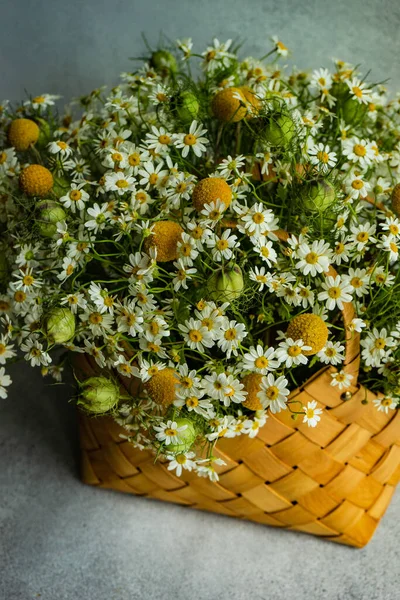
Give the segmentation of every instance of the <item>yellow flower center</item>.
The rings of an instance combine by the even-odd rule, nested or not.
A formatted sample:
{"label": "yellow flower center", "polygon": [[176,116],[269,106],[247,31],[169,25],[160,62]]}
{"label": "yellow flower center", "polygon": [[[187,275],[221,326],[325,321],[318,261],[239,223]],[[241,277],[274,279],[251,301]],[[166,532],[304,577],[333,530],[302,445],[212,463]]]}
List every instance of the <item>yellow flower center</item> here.
{"label": "yellow flower center", "polygon": [[123,179],[119,179],[118,181],[117,179],[116,185],[118,188],[123,189],[127,187],[129,185],[127,181]]}
{"label": "yellow flower center", "polygon": [[219,239],[216,245],[218,249],[218,250],[222,251],[226,250],[229,246],[229,244],[227,240],[225,239]]}
{"label": "yellow flower center", "polygon": [[364,185],[363,181],[359,179],[354,179],[351,184],[352,188],[358,190],[362,189]]}
{"label": "yellow flower center", "polygon": [[254,223],[259,224],[263,223],[265,219],[263,214],[261,213],[257,212],[253,215],[252,219]]}
{"label": "yellow flower center", "polygon": [[381,405],[384,406],[390,406],[392,403],[392,399],[387,397],[381,400]]}
{"label": "yellow flower center", "polygon": [[369,236],[368,232],[359,232],[356,237],[357,241],[361,242],[365,243],[364,242],[368,241],[369,237]]}
{"label": "yellow flower center", "polygon": [[70,192],[69,196],[71,200],[76,202],[77,201],[81,199],[82,195],[81,191],[75,189]]}
{"label": "yellow flower center", "polygon": [[390,248],[392,252],[396,254],[398,253],[398,249],[397,245],[393,242],[390,243]]}
{"label": "yellow flower center", "polygon": [[232,328],[230,328],[225,332],[224,336],[226,340],[231,341],[235,340],[237,336],[236,330]]}
{"label": "yellow flower center", "polygon": [[118,152],[116,152],[112,154],[111,157],[114,163],[115,162],[121,162],[123,160],[123,156]]}
{"label": "yellow flower center", "polygon": [[33,97],[32,103],[39,104],[41,104],[45,102],[45,100],[44,96],[38,96],[34,98]]}
{"label": "yellow flower center", "polygon": [[302,352],[301,347],[297,346],[298,345],[294,345],[289,347],[287,352],[290,357],[295,357],[299,356]]}
{"label": "yellow flower center", "polygon": [[269,364],[269,360],[264,356],[263,356],[256,358],[254,365],[255,363],[255,367],[261,369],[267,368]]}
{"label": "yellow flower center", "polygon": [[178,433],[177,432],[175,429],[171,428],[166,428],[165,430],[165,434],[168,436],[174,436]]}
{"label": "yellow flower center", "polygon": [[23,284],[28,287],[32,285],[34,281],[34,278],[30,275],[25,275],[22,280]]}
{"label": "yellow flower center", "polygon": [[149,178],[149,182],[151,185],[155,185],[157,183],[158,179],[158,174],[156,173],[152,173]]}
{"label": "yellow flower center", "polygon": [[329,159],[329,155],[324,151],[320,151],[317,153],[317,157],[319,161],[325,164],[328,163]]}
{"label": "yellow flower center", "polygon": [[203,338],[203,336],[199,330],[191,330],[189,333],[189,337],[191,341],[196,342],[200,342]]}
{"label": "yellow flower center", "polygon": [[390,233],[395,236],[399,234],[400,230],[398,226],[394,224],[390,224],[389,229]]}
{"label": "yellow flower center", "polygon": [[375,341],[374,346],[375,348],[381,350],[379,349],[384,349],[386,345],[386,343],[385,339],[381,338],[377,338]]}
{"label": "yellow flower center", "polygon": [[20,303],[24,302],[26,298],[26,294],[22,291],[16,291],[14,295],[14,300],[19,303]]}
{"label": "yellow flower center", "polygon": [[158,139],[159,142],[164,145],[168,145],[171,143],[171,139],[170,136],[163,134],[159,136]]}
{"label": "yellow flower center", "polygon": [[94,312],[90,314],[89,319],[90,323],[94,324],[98,324],[102,322],[103,320],[103,319],[102,315],[98,312]]}
{"label": "yellow flower center", "polygon": [[306,262],[309,264],[316,264],[318,261],[318,254],[314,252],[311,252],[306,255]]}
{"label": "yellow flower center", "polygon": [[195,136],[192,134],[186,134],[184,138],[184,144],[190,146],[195,145],[197,140],[196,136]]}
{"label": "yellow flower center", "polygon": [[341,294],[341,290],[340,287],[332,287],[328,290],[328,294],[330,298],[336,299],[340,298]]}
{"label": "yellow flower center", "polygon": [[68,276],[72,274],[74,270],[74,266],[71,264],[70,263],[66,269],[66,273]]}
{"label": "yellow flower center", "polygon": [[5,163],[7,159],[7,155],[4,151],[0,153],[0,164],[4,164]]}
{"label": "yellow flower center", "polygon": [[350,282],[353,287],[356,288],[361,288],[363,284],[362,280],[358,277],[353,277]]}
{"label": "yellow flower center", "polygon": [[267,396],[270,400],[275,400],[278,398],[279,394],[279,389],[275,386],[270,386],[265,392]]}
{"label": "yellow flower center", "polygon": [[354,153],[356,156],[363,157],[366,155],[366,149],[363,145],[359,144],[355,144],[353,148]]}
{"label": "yellow flower center", "polygon": [[357,97],[360,98],[362,98],[363,94],[362,90],[357,86],[353,86],[352,89],[353,94]]}
{"label": "yellow flower center", "polygon": [[344,244],[340,242],[336,245],[335,249],[335,253],[338,255],[342,254],[344,252],[345,248]]}
{"label": "yellow flower center", "polygon": [[309,408],[306,411],[306,415],[308,419],[310,419],[314,418],[314,414],[315,414],[313,409]]}
{"label": "yellow flower center", "polygon": [[68,146],[65,142],[61,141],[58,141],[57,143],[58,147],[62,150],[66,150],[68,147]]}
{"label": "yellow flower center", "polygon": [[129,155],[128,160],[130,166],[138,166],[140,163],[141,162],[139,153],[138,155],[136,152]]}

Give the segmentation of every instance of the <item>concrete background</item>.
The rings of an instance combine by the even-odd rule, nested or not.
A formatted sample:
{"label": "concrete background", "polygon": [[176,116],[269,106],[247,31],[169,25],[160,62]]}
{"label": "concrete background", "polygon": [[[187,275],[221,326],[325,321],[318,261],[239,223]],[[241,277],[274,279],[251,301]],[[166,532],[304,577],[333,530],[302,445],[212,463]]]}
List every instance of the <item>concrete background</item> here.
{"label": "concrete background", "polygon": [[[330,544],[313,538],[246,523],[84,486],[78,480],[78,445],[74,407],[67,402],[73,391],[69,386],[46,386],[38,371],[17,364],[10,370],[15,383],[10,398],[0,403],[0,554],[2,558],[0,598],[10,600],[188,600],[283,600],[394,600],[399,597],[398,577],[400,526],[400,494],[396,495],[371,544],[361,551]],[[171,38],[191,36],[200,50],[213,35],[223,38],[238,37],[244,41],[244,54],[261,55],[268,46],[268,37],[276,33],[295,53],[295,63],[302,68],[328,64],[327,57],[334,56],[371,67],[374,80],[392,77],[391,89],[400,88],[400,5],[397,0],[298,1],[226,0],[179,1],[75,0],[2,0],[0,26],[0,99],[18,100],[24,97],[24,89],[34,95],[45,92],[62,94],[66,100],[102,84],[115,82],[120,72],[132,68],[128,56],[140,55],[145,49],[139,33],[143,31],[156,47],[160,31]]]}

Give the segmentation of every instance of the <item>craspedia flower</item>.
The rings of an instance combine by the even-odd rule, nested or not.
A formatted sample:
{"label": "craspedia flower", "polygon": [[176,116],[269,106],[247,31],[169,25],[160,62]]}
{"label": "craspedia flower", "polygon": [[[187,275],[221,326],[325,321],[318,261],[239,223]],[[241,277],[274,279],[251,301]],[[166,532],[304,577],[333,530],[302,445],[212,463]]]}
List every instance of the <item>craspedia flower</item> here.
{"label": "craspedia flower", "polygon": [[42,197],[49,193],[53,185],[53,177],[50,171],[41,165],[33,164],[22,170],[19,179],[20,188],[27,196],[37,196]]}
{"label": "craspedia flower", "polygon": [[177,222],[165,220],[167,221],[159,221],[155,223],[152,229],[152,234],[145,241],[145,248],[148,252],[152,247],[157,250],[156,262],[169,262],[178,258],[178,252],[177,245],[181,238],[183,231],[182,227]]}
{"label": "craspedia flower", "polygon": [[258,396],[258,394],[261,389],[261,383],[263,375],[259,373],[250,373],[242,378],[241,382],[244,386],[244,389],[247,393],[246,399],[242,406],[254,411],[264,409]]}
{"label": "craspedia flower", "polygon": [[311,350],[305,351],[302,354],[309,355],[314,355],[324,348],[328,339],[329,332],[327,326],[320,316],[311,313],[301,314],[293,318],[290,322],[286,333],[287,337],[296,340],[302,339],[305,345],[311,347]]}
{"label": "craspedia flower", "polygon": [[[232,87],[224,89],[218,92],[213,99],[211,105],[212,111],[215,117],[220,120],[226,122],[238,122],[247,116],[247,110],[246,106],[247,102],[243,91],[239,88]],[[241,100],[237,99],[237,95],[240,95]]]}
{"label": "craspedia flower", "polygon": [[186,428],[178,433],[179,443],[166,445],[165,449],[169,452],[174,453],[182,453],[186,452],[190,449],[194,442],[197,434],[193,423],[190,419],[184,418],[178,418],[174,420],[178,428],[184,427]]}
{"label": "craspedia flower", "polygon": [[395,213],[399,216],[400,216],[400,184],[396,184],[393,189],[392,191],[391,198],[392,208]]}
{"label": "craspedia flower", "polygon": [[33,120],[21,118],[12,121],[9,127],[8,134],[8,142],[18,151],[24,151],[37,142],[40,132],[38,125]]}
{"label": "craspedia flower", "polygon": [[224,179],[215,177],[210,177],[201,180],[197,183],[193,191],[192,198],[194,206],[198,212],[202,211],[205,205],[220,199],[224,203],[226,208],[230,205],[232,198],[232,191],[230,187]]}
{"label": "craspedia flower", "polygon": [[67,342],[74,336],[75,330],[75,318],[70,309],[61,307],[55,307],[49,311],[44,320],[44,328],[48,338],[51,343],[59,344]]}
{"label": "craspedia flower", "polygon": [[81,383],[81,395],[77,402],[77,404],[87,411],[96,414],[102,414],[108,412],[114,408],[118,402],[120,394],[118,386],[111,380],[102,376],[97,377],[91,377]]}
{"label": "craspedia flower", "polygon": [[159,371],[152,376],[151,379],[144,384],[144,388],[148,393],[152,400],[159,405],[168,406],[173,403],[176,397],[176,387],[179,382],[177,372],[173,369],[168,367]]}
{"label": "craspedia flower", "polygon": [[247,103],[248,109],[247,113],[246,118],[251,118],[258,113],[261,107],[261,102],[252,89],[246,86],[240,87],[240,89]]}

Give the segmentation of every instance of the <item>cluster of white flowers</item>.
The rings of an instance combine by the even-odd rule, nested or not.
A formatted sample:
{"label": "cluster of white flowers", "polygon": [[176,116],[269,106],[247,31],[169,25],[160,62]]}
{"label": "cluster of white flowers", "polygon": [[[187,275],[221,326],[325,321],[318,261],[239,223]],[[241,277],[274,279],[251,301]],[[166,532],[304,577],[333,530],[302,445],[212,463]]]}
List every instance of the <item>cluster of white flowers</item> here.
{"label": "cluster of white flowers", "polygon": [[[354,66],[336,60],[334,70],[320,69],[310,74],[278,68],[277,60],[289,51],[276,37],[269,62],[250,58],[240,61],[231,42],[215,42],[203,52],[195,55],[191,39],[177,41],[180,63],[169,50],[158,50],[136,71],[122,74],[122,82],[108,94],[100,88],[70,107],[60,122],[51,111],[57,97],[46,94],[27,100],[17,111],[5,102],[0,109],[0,319],[0,397],[5,398],[11,381],[3,366],[16,358],[17,345],[31,365],[61,381],[64,359],[55,363],[56,348],[88,355],[112,382],[116,375],[141,380],[141,391],[131,397],[114,397],[113,387],[86,394],[80,404],[97,415],[111,411],[133,444],[161,452],[179,476],[185,468],[216,480],[220,460],[211,453],[218,438],[245,435],[255,437],[271,413],[287,409],[315,428],[322,412],[314,400],[300,410],[290,406],[290,393],[313,369],[331,367],[332,385],[344,390],[355,384],[344,367],[346,338],[361,336],[363,382],[372,389],[384,391],[376,407],[387,412],[396,408],[400,394],[400,277],[399,273],[400,217],[400,145],[398,138],[400,99],[389,100],[384,86],[365,83]],[[282,330],[299,315],[312,317],[294,337]],[[195,82],[185,71],[189,62],[199,60],[206,75]],[[355,319],[344,327],[341,312],[351,302]],[[194,451],[199,440],[209,449],[198,456]]]}

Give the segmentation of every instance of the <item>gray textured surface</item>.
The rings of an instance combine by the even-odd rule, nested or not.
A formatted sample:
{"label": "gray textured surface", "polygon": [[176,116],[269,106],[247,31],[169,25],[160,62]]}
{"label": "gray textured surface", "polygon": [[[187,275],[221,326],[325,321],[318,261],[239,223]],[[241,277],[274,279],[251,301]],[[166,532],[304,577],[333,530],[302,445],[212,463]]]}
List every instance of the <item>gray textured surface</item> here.
{"label": "gray textured surface", "polygon": [[[202,599],[207,600],[314,600],[395,600],[400,597],[397,572],[400,532],[400,494],[396,496],[371,544],[361,551],[326,543],[310,537],[290,533],[83,486],[78,479],[78,447],[74,409],[66,402],[72,391],[66,387],[46,387],[38,372],[16,365],[11,371],[15,382],[10,399],[0,404],[0,553],[3,558],[0,579],[0,598],[10,600],[164,600]],[[304,68],[328,63],[325,57],[334,56],[371,66],[374,79],[392,78],[391,88],[400,87],[400,6],[397,0],[324,1],[205,0],[201,2],[172,0],[149,1],[115,0],[21,0],[3,2],[0,24],[0,98],[21,99],[25,89],[34,94],[46,92],[63,94],[66,100],[105,82],[115,82],[120,71],[132,67],[126,57],[140,54],[144,47],[139,35],[143,30],[155,44],[162,29],[170,38],[192,36],[199,49],[211,36],[248,38],[244,46],[245,54],[262,54],[269,35],[276,34],[296,52],[296,64]]]}
{"label": "gray textured surface", "polygon": [[301,68],[316,67],[329,63],[329,57],[335,57],[361,64],[372,69],[372,77],[377,81],[390,77],[400,87],[400,34],[400,3],[396,0],[222,0],[60,0],[3,0],[0,23],[0,99],[8,98],[14,101],[23,98],[26,90],[34,96],[43,92],[62,94],[66,100],[73,96],[85,93],[102,84],[116,82],[120,72],[133,69],[128,57],[141,55],[144,50],[141,32],[156,46],[161,31],[172,40],[191,36],[198,51],[215,35],[221,39],[238,38],[244,42],[243,53],[261,57],[270,46],[270,36],[276,34],[293,50],[295,63]]}
{"label": "gray textured surface", "polygon": [[399,599],[398,577],[400,526],[400,496],[398,492],[369,546],[362,550],[343,547],[307,536],[186,509],[176,506],[85,486],[78,481],[78,448],[74,407],[66,402],[72,390],[67,387],[45,387],[39,373],[24,365],[15,365],[11,371],[15,383],[11,397],[1,408],[0,461],[0,555],[4,556],[0,581],[0,599],[9,600],[196,600],[393,600]]}

